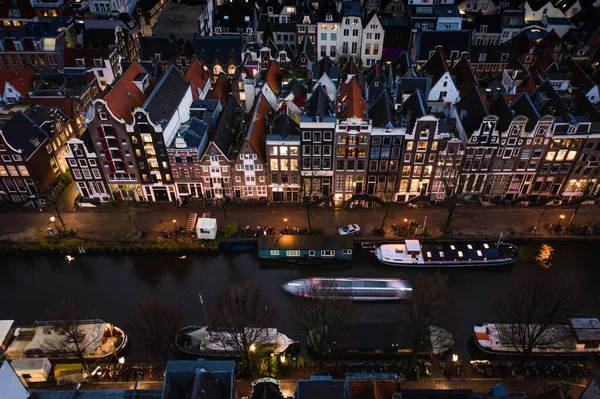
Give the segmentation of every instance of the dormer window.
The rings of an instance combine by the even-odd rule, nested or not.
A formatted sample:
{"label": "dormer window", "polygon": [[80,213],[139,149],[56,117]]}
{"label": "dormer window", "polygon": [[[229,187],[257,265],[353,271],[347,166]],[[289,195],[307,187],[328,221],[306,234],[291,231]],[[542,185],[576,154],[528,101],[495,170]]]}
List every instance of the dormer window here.
{"label": "dormer window", "polygon": [[488,26],[486,25],[481,25],[480,28],[480,32],[483,33],[487,33]]}
{"label": "dormer window", "polygon": [[214,33],[217,34],[221,34],[222,32],[220,27],[215,27]]}
{"label": "dormer window", "polygon": [[245,22],[250,22],[250,17],[249,16],[245,16],[244,18]]}
{"label": "dormer window", "polygon": [[95,67],[99,67],[98,68],[102,67],[102,60],[100,59],[94,59],[94,63]]}
{"label": "dormer window", "polygon": [[154,55],[156,60],[159,61],[161,60],[161,53],[155,53]]}
{"label": "dormer window", "polygon": [[295,12],[295,7],[287,7],[286,10],[286,12],[290,14],[294,14]]}
{"label": "dormer window", "polygon": [[326,21],[332,21],[333,19],[331,14],[327,14],[326,17]]}
{"label": "dormer window", "polygon": [[228,21],[229,20],[229,16],[227,15],[226,15],[222,18],[226,21]]}
{"label": "dormer window", "polygon": [[501,56],[501,61],[505,62],[509,60],[508,59],[509,54],[507,53],[502,53]]}
{"label": "dormer window", "polygon": [[273,14],[274,10],[273,12],[273,7],[268,7],[268,12],[269,14]]}
{"label": "dormer window", "polygon": [[80,67],[84,67],[85,65],[85,63],[84,58],[78,58],[74,61],[76,61],[76,66]]}
{"label": "dormer window", "polygon": [[308,24],[310,23],[310,17],[308,16],[304,16],[303,21],[303,23]]}
{"label": "dormer window", "polygon": [[23,47],[21,41],[15,41],[13,42],[16,50],[19,51],[23,51]]}
{"label": "dormer window", "polygon": [[486,60],[487,54],[485,53],[481,53],[480,55],[479,53],[479,57],[478,61],[481,62],[485,62]]}

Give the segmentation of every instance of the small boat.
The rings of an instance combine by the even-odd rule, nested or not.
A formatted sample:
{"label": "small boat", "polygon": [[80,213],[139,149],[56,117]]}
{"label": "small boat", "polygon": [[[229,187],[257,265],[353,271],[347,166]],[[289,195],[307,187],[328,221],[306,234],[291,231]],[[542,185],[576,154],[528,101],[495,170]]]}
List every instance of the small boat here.
{"label": "small boat", "polygon": [[[64,325],[51,321],[37,321],[31,326],[24,326],[15,328],[9,345],[5,352],[5,356],[11,360],[40,357],[46,357],[50,359],[67,360],[78,360],[77,352],[75,343],[64,330]],[[124,331],[112,324],[99,319],[88,319],[69,322],[69,328],[77,325],[79,347],[84,358],[88,360],[95,360],[114,356],[123,350],[127,344],[128,338]]]}
{"label": "small boat", "polygon": [[287,283],[281,287],[287,292],[297,296],[307,297],[318,296],[320,288],[322,293],[328,297],[349,299],[355,301],[381,301],[398,300],[406,298],[412,293],[412,288],[405,280],[393,278],[312,278],[295,280]]}
{"label": "small boat", "polygon": [[[222,330],[200,326],[191,325],[180,330],[176,337],[176,345],[179,350],[184,353],[196,356],[221,357],[237,357],[238,353],[235,346],[235,337],[230,333]],[[257,339],[252,344],[256,350],[263,350],[278,354],[285,352],[291,344],[298,343],[285,335],[279,332],[274,328],[267,328],[257,334],[248,334],[251,335],[258,335]]]}
{"label": "small boat", "polygon": [[421,244],[419,240],[407,240],[401,243],[380,245],[373,253],[376,259],[382,263],[394,266],[419,267],[463,267],[486,266],[505,265],[513,263],[518,258],[518,250],[515,245],[500,241],[496,243],[484,242],[465,242],[433,244]]}
{"label": "small boat", "polygon": [[238,252],[246,252],[254,249],[258,246],[256,242],[245,242],[243,243],[227,243],[223,244],[223,247],[231,251]]}
{"label": "small boat", "polygon": [[[577,317],[569,319],[568,324],[553,325],[549,327],[540,341],[532,350],[534,356],[581,355],[596,354],[600,352],[600,321],[596,318]],[[517,338],[528,331],[535,332],[539,325],[522,325],[484,323],[474,326],[473,331],[476,344],[482,351],[494,354],[514,354],[522,352],[523,342]]]}

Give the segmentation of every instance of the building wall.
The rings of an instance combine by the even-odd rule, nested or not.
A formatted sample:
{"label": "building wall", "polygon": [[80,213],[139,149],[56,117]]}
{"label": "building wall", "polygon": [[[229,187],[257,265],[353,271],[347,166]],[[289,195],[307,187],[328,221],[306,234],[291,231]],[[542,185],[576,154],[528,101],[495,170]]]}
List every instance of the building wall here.
{"label": "building wall", "polygon": [[369,67],[382,58],[384,38],[385,32],[379,18],[375,14],[363,30],[362,34],[361,57],[363,67]]}
{"label": "building wall", "polygon": [[394,200],[394,196],[397,191],[398,179],[400,168],[400,159],[402,151],[403,138],[405,134],[405,128],[386,129],[384,128],[373,128],[371,132],[371,137],[365,192],[371,195],[376,195],[385,201]]}
{"label": "building wall", "polygon": [[451,74],[447,72],[442,75],[442,76],[430,90],[428,96],[428,102],[439,102],[441,101],[449,103],[455,103],[458,99],[459,93],[457,89],[454,84]]}
{"label": "building wall", "polygon": [[[300,168],[302,176],[303,192],[303,196],[318,197],[322,195],[329,196],[332,192],[335,145],[334,137],[335,127],[335,119],[331,117],[326,121],[305,121],[301,119],[300,127],[301,133],[300,164]],[[314,145],[319,146],[320,155],[315,155],[314,150]]]}
{"label": "building wall", "polygon": [[276,202],[297,202],[301,200],[300,185],[300,137],[296,139],[291,139],[267,141],[268,184],[269,200]]}
{"label": "building wall", "polygon": [[336,203],[349,199],[352,195],[364,192],[366,169],[368,159],[369,145],[372,125],[370,121],[365,121],[358,118],[348,118],[350,119],[337,120],[335,134],[335,151],[333,181],[333,192]]}
{"label": "building wall", "polygon": [[[4,137],[0,132],[0,192],[4,193],[0,196],[2,201],[19,202],[26,201],[31,195],[38,196],[38,190],[35,181],[40,181],[36,177],[42,177],[44,183],[49,179],[38,173],[42,172],[48,173],[52,170],[47,167],[40,171],[36,171],[36,176],[32,176],[28,166],[27,160],[22,157],[21,152],[16,150],[9,146]],[[48,141],[44,141],[41,145],[45,145]]]}
{"label": "building wall", "polygon": [[317,28],[318,48],[314,48],[317,52],[317,61],[320,61],[323,57],[323,49],[326,56],[328,56],[334,61],[336,61],[338,56],[338,40],[340,25],[338,22],[319,22]]}
{"label": "building wall", "polygon": [[0,386],[2,386],[2,391],[6,398],[17,399],[26,399],[30,397],[29,393],[14,370],[11,366],[8,361],[4,360],[5,361],[0,362]]}
{"label": "building wall", "polygon": [[70,150],[66,157],[72,175],[76,183],[83,198],[105,202],[112,199],[112,195],[106,183],[102,171],[102,167],[99,163],[97,154],[88,151],[82,140],[76,139],[71,139],[68,143]]}
{"label": "building wall", "polygon": [[362,23],[360,17],[350,17],[343,17],[339,27],[338,42],[338,57],[352,57],[357,63],[361,59]]}
{"label": "building wall", "polygon": [[204,194],[207,198],[215,198],[219,199],[225,197],[232,197],[234,192],[233,187],[233,173],[234,165],[213,142],[209,142],[206,150],[200,159],[200,163],[202,170],[202,174]]}
{"label": "building wall", "polygon": [[247,199],[267,197],[268,193],[267,186],[267,172],[264,161],[258,155],[247,139],[242,144],[239,152],[234,161],[234,168],[232,172],[234,191],[234,197],[237,198]]}

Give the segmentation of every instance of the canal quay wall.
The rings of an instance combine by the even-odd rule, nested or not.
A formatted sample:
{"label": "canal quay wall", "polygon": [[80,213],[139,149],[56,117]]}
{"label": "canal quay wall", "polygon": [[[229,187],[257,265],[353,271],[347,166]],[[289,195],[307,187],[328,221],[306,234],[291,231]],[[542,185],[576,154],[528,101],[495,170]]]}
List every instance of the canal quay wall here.
{"label": "canal quay wall", "polygon": [[[0,214],[0,252],[15,252],[78,253],[81,247],[88,253],[136,253],[140,252],[193,253],[217,253],[220,241],[208,242],[190,238],[164,238],[164,230],[172,235],[174,228],[173,220],[177,221],[175,226],[184,226],[190,212],[200,215],[207,213],[217,220],[219,231],[228,222],[235,221],[240,229],[247,226],[251,232],[258,226],[269,226],[281,230],[286,225],[290,227],[306,227],[306,210],[298,205],[230,205],[226,210],[192,205],[188,209],[174,208],[167,204],[157,204],[152,206],[132,209],[121,209],[117,207],[73,210],[61,214],[67,228],[77,230],[74,238],[49,238],[47,229],[64,229],[57,219],[55,227],[49,218],[55,215],[51,209],[30,211],[14,210]],[[447,212],[443,207],[432,207],[412,209],[402,205],[391,209],[385,223],[387,235],[383,237],[372,236],[371,231],[380,227],[385,213],[385,209],[338,209],[318,208],[312,211],[312,227],[322,234],[337,234],[338,227],[355,222],[361,226],[361,232],[354,241],[400,240],[404,238],[393,233],[391,225],[402,226],[410,220],[420,225],[425,224],[426,240],[498,240],[501,234],[504,240],[516,243],[560,241],[596,241],[600,239],[600,235],[572,235],[546,228],[550,225],[555,226],[560,222],[563,227],[569,223],[575,209],[571,207],[500,207],[458,206],[452,225],[452,234],[443,235],[441,229],[446,220]],[[600,225],[600,208],[595,205],[581,206],[573,222],[573,226]],[[132,238],[132,227],[137,231],[144,231],[142,238]],[[533,227],[537,227],[537,232],[532,234]]]}

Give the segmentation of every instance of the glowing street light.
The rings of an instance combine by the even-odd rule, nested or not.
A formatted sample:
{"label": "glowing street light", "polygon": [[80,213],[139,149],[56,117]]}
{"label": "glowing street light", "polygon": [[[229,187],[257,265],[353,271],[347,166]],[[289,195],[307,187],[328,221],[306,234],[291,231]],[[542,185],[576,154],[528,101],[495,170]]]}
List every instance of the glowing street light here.
{"label": "glowing street light", "polygon": [[256,350],[256,346],[255,344],[251,344],[249,348],[250,352],[255,352]]}
{"label": "glowing street light", "polygon": [[457,354],[453,354],[452,356],[452,360],[455,364],[459,359],[459,358]]}
{"label": "glowing street light", "polygon": [[562,221],[564,220],[565,216],[566,215],[562,214],[559,216],[559,220],[556,227],[558,229],[560,226]]}
{"label": "glowing street light", "polygon": [[58,227],[56,223],[56,219],[53,215],[52,217],[51,215],[50,220],[54,225],[58,233],[60,233],[60,229]]}
{"label": "glowing street light", "polygon": [[120,364],[124,364],[125,362],[125,358],[123,357],[119,357],[118,359],[118,363]]}
{"label": "glowing street light", "polygon": [[287,231],[287,226],[288,218],[284,218],[283,221],[284,219],[284,226],[286,233]]}
{"label": "glowing street light", "polygon": [[284,364],[285,364],[286,360],[286,356],[285,355],[281,355],[280,358],[281,363]]}
{"label": "glowing street light", "polygon": [[177,230],[177,220],[175,219],[174,218],[172,222],[174,226],[174,229]]}

